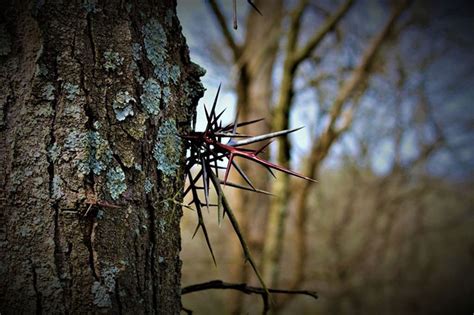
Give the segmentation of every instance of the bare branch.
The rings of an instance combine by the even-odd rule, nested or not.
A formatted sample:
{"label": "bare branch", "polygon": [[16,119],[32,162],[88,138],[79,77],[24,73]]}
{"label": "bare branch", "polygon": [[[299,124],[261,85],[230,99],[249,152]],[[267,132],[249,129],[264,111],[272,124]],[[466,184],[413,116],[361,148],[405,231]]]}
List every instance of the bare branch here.
{"label": "bare branch", "polygon": [[240,291],[246,294],[257,294],[261,296],[263,300],[264,308],[263,314],[266,314],[270,308],[268,300],[267,291],[271,293],[281,294],[300,295],[306,295],[318,299],[317,293],[313,291],[303,290],[297,290],[275,289],[269,288],[268,290],[261,287],[250,286],[244,283],[228,283],[221,280],[213,280],[208,282],[200,283],[192,285],[182,288],[181,293],[183,295],[195,292],[212,289],[228,289]]}
{"label": "bare branch", "polygon": [[337,11],[326,20],[322,27],[320,27],[316,33],[309,39],[305,46],[296,53],[295,54],[293,62],[297,64],[308,58],[313,51],[323,39],[327,33],[331,31],[340,20],[347,12],[352,5],[354,1],[352,0],[348,0],[340,6]]}

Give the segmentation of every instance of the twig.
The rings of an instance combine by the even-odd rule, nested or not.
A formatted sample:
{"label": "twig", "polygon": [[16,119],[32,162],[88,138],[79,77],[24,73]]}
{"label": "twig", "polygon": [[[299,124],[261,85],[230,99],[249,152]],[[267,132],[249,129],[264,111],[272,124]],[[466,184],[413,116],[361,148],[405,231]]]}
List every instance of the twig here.
{"label": "twig", "polygon": [[319,297],[315,291],[301,290],[272,289],[272,288],[267,289],[259,287],[250,286],[244,283],[228,283],[221,280],[213,280],[208,282],[200,283],[192,285],[182,288],[181,293],[183,295],[195,292],[212,289],[228,289],[240,291],[246,294],[257,294],[261,295],[264,306],[263,314],[266,314],[269,309],[269,305],[267,291],[271,293],[282,294],[301,295],[305,295],[310,296],[316,299]]}

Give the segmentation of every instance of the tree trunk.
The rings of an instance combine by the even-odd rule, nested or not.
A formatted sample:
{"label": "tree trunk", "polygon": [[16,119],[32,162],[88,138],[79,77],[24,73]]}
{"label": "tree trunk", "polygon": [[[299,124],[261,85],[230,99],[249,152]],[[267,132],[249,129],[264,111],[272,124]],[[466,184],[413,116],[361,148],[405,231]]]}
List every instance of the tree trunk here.
{"label": "tree trunk", "polygon": [[0,243],[0,313],[5,314],[32,313],[97,313],[178,314],[180,310],[180,218],[182,214],[179,202],[184,181],[183,172],[185,149],[179,136],[189,128],[197,102],[203,91],[199,78],[204,71],[189,60],[187,47],[176,14],[176,1],[53,1],[11,1],[0,4],[0,107],[1,214]]}

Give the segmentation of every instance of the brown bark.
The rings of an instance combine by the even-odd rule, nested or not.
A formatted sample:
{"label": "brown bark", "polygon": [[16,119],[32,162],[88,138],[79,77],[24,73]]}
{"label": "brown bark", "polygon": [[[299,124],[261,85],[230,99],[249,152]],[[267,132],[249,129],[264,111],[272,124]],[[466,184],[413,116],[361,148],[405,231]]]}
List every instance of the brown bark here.
{"label": "brown bark", "polygon": [[2,117],[0,155],[1,165],[1,225],[0,311],[5,314],[28,313],[99,313],[178,314],[180,310],[180,234],[179,223],[182,211],[175,201],[182,190],[185,149],[177,135],[187,129],[202,91],[199,81],[201,69],[190,62],[186,45],[176,16],[175,1],[155,1],[126,3],[122,1],[49,2],[25,1],[2,2],[0,76]]}

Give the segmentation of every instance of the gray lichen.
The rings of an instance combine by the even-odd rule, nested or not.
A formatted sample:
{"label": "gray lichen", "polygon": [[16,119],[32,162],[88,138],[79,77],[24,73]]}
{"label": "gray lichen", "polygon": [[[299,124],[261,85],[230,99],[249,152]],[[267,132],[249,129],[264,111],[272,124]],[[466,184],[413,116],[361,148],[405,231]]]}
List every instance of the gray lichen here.
{"label": "gray lichen", "polygon": [[166,225],[166,221],[164,219],[160,219],[159,224],[160,231],[163,235],[165,233]]}
{"label": "gray lichen", "polygon": [[118,166],[114,167],[116,168],[112,168],[108,171],[107,176],[107,182],[106,184],[112,199],[116,200],[127,188],[127,186],[125,182],[125,174],[122,169]]}
{"label": "gray lichen", "polygon": [[165,105],[168,105],[170,101],[171,95],[171,91],[169,87],[170,86],[165,86],[162,91],[162,98]]}
{"label": "gray lichen", "polygon": [[64,143],[64,149],[68,151],[78,151],[82,150],[86,145],[87,147],[87,133],[81,132],[77,130],[72,130],[67,136]]}
{"label": "gray lichen", "polygon": [[112,303],[111,302],[110,292],[111,293],[115,292],[116,286],[116,280],[117,274],[121,271],[117,267],[113,266],[108,266],[102,271],[101,275],[103,283],[96,281],[92,284],[91,292],[94,296],[94,300],[93,302],[96,306],[101,307],[111,307]]}
{"label": "gray lichen", "polygon": [[68,82],[66,82],[65,84],[64,82],[63,89],[65,90],[66,94],[66,98],[69,100],[74,100],[76,96],[79,92],[79,86]]}
{"label": "gray lichen", "polygon": [[92,172],[96,175],[98,175],[106,169],[112,158],[112,153],[108,141],[102,138],[102,137],[98,131],[81,132],[76,130],[69,133],[64,143],[63,149],[67,151],[79,152],[83,155],[77,161],[77,167],[79,172],[86,175]]}
{"label": "gray lichen", "polygon": [[163,28],[159,22],[155,19],[151,19],[150,21],[143,26],[144,44],[145,49],[149,60],[154,67],[154,72],[156,76],[160,81],[164,83],[168,82],[167,74],[168,72],[165,66],[165,62],[167,54],[167,48],[168,44],[166,34]]}
{"label": "gray lichen", "polygon": [[55,99],[55,97],[54,92],[55,88],[52,84],[48,82],[43,88],[42,95],[42,97],[46,100],[47,100],[51,101]]}
{"label": "gray lichen", "polygon": [[147,194],[151,192],[153,187],[154,187],[154,185],[148,177],[145,180],[144,185],[144,189]]}
{"label": "gray lichen", "polygon": [[175,120],[170,120],[165,122],[160,126],[153,151],[153,156],[157,163],[157,169],[167,176],[175,176],[179,166],[179,161],[181,160],[182,150],[182,142],[177,130]]}
{"label": "gray lichen", "polygon": [[145,49],[148,60],[151,62],[154,68],[154,73],[160,82],[166,85],[170,84],[172,80],[173,83],[177,83],[180,75],[180,70],[178,66],[172,66],[167,60],[168,50],[167,52],[168,42],[166,34],[160,23],[155,19],[151,19],[143,26],[144,44]]}
{"label": "gray lichen", "polygon": [[80,106],[79,106],[74,103],[70,103],[65,105],[64,114],[73,118],[77,120],[79,120],[83,117],[84,113],[84,109]]}
{"label": "gray lichen", "polygon": [[107,50],[103,55],[105,60],[105,62],[103,66],[105,70],[109,72],[117,70],[118,68],[122,66],[125,57],[121,57],[119,53],[111,50]]}
{"label": "gray lichen", "polygon": [[173,83],[177,84],[179,80],[181,72],[180,69],[181,68],[177,65],[173,65],[170,70],[169,75],[170,79],[174,82]]}
{"label": "gray lichen", "polygon": [[111,298],[108,291],[107,292],[107,288],[103,287],[100,282],[96,281],[92,285],[91,289],[91,293],[95,296],[94,297],[93,303],[97,306],[102,308],[111,307],[112,303],[111,302]]}
{"label": "gray lichen", "polygon": [[134,165],[135,170],[139,171],[140,173],[142,170],[142,166],[140,164],[136,163]]}
{"label": "gray lichen", "polygon": [[132,56],[134,61],[139,61],[141,58],[142,48],[140,44],[138,43],[132,43]]}
{"label": "gray lichen", "polygon": [[102,275],[104,282],[105,287],[110,291],[108,292],[113,292],[115,291],[116,281],[115,279],[120,270],[116,267],[115,266],[111,266],[107,268],[102,272]]}
{"label": "gray lichen", "polygon": [[133,108],[133,104],[137,101],[129,94],[128,90],[124,92],[122,91],[117,94],[115,99],[113,103],[113,108],[116,115],[116,119],[119,121],[122,121],[126,119],[126,117],[135,115],[134,114]]}
{"label": "gray lichen", "polygon": [[61,187],[63,183],[63,182],[59,175],[54,175],[52,183],[52,195],[51,197],[55,200],[57,200],[61,198],[64,194]]}
{"label": "gray lichen", "polygon": [[112,152],[110,148],[109,144],[107,140],[103,139],[98,131],[91,131],[88,133],[89,147],[89,153],[87,162],[89,166],[90,171],[92,171],[95,175],[99,175],[102,171],[106,169],[112,158]]}
{"label": "gray lichen", "polygon": [[150,115],[157,115],[159,112],[159,108],[161,96],[161,88],[157,81],[151,78],[146,80],[143,86],[143,94],[140,96],[141,104],[146,112]]}
{"label": "gray lichen", "polygon": [[61,153],[61,149],[57,144],[55,141],[48,149],[48,156],[50,160],[50,161],[54,162],[57,161],[57,160]]}

